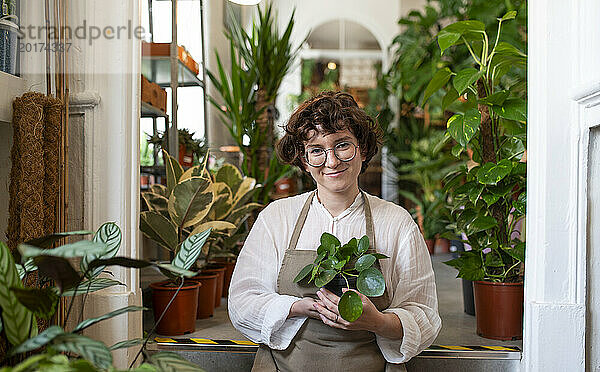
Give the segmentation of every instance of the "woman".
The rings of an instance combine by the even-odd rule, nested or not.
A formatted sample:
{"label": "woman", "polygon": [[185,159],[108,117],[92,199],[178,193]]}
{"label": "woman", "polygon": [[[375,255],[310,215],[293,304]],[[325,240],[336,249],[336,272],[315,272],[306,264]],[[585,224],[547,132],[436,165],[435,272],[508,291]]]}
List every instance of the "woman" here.
{"label": "woman", "polygon": [[[373,119],[364,113],[349,94],[326,92],[305,102],[294,112],[285,128],[286,133],[277,145],[277,153],[283,162],[295,165],[309,173],[317,184],[316,191],[278,200],[268,205],[258,216],[239,256],[229,290],[229,316],[234,326],[248,338],[261,344],[252,371],[379,371],[404,370],[403,364],[431,344],[441,328],[433,273],[427,248],[417,226],[407,211],[399,206],[362,192],[358,186],[358,178],[378,150],[381,139],[381,131]],[[339,297],[323,288],[300,286],[292,281],[305,265],[314,261],[322,232],[330,232],[342,242],[368,234],[372,249],[389,257],[378,264],[386,280],[386,293],[374,299],[359,294],[363,302],[363,315],[351,324],[340,317],[337,308]]]}

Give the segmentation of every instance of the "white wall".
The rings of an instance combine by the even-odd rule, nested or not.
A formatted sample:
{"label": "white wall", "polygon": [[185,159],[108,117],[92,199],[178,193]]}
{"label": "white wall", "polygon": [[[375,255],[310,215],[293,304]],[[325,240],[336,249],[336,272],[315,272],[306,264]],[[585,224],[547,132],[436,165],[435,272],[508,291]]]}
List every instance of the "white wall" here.
{"label": "white wall", "polygon": [[527,240],[525,286],[525,319],[523,368],[527,371],[581,371],[585,369],[586,350],[591,351],[591,345],[586,345],[586,334],[596,330],[586,329],[586,310],[594,313],[600,304],[595,296],[592,303],[587,304],[586,276],[587,258],[586,246],[589,234],[598,230],[597,226],[587,225],[588,187],[588,141],[590,128],[600,123],[600,72],[597,67],[600,62],[600,40],[597,30],[597,20],[600,16],[600,4],[595,0],[580,0],[568,2],[534,0],[529,3],[529,60],[528,187]]}

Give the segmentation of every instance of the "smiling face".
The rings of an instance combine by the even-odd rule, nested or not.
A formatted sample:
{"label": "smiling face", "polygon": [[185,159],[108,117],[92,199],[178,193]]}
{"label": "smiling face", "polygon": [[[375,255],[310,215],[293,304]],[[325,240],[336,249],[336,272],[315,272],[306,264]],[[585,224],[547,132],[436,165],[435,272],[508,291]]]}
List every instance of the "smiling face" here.
{"label": "smiling face", "polygon": [[[340,161],[334,154],[333,150],[327,152],[327,157],[325,162],[322,166],[316,167],[311,166],[304,161],[304,167],[311,175],[317,184],[319,194],[328,193],[345,193],[354,194],[358,192],[358,179],[361,169],[362,163],[364,159],[360,148],[356,148],[356,157],[347,162]],[[332,149],[342,142],[348,142],[358,146],[358,140],[348,129],[329,134],[325,134],[315,131],[305,144],[305,153],[315,148],[326,149]]]}

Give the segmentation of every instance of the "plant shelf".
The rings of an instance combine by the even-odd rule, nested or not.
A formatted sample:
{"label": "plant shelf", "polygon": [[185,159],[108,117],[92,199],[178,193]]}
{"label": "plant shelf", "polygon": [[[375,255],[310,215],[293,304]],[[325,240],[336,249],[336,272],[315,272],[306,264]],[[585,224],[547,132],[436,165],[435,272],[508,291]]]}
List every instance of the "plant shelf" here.
{"label": "plant shelf", "polygon": [[[170,87],[171,74],[170,65],[170,57],[166,56],[143,56],[142,61],[142,74],[149,80],[164,88]],[[200,77],[187,67],[182,61],[178,59],[178,65],[179,87],[184,87],[199,86],[204,87],[204,84]]]}

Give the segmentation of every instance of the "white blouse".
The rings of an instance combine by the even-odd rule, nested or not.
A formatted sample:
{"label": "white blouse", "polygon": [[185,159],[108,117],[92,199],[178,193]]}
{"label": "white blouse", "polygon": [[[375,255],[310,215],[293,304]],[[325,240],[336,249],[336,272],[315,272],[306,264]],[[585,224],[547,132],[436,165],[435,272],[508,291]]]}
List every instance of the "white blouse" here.
{"label": "white blouse", "polygon": [[[272,202],[260,213],[251,230],[239,255],[229,289],[228,306],[229,316],[234,327],[252,341],[264,344],[273,349],[282,350],[287,348],[307,317],[293,317],[286,320],[292,304],[301,298],[277,294],[277,277],[297,219],[309,193],[299,195]],[[394,340],[379,336],[376,337],[379,348],[388,363],[404,363],[428,347],[435,339],[441,328],[433,270],[430,257],[423,238],[415,222],[403,207],[368,194],[375,229],[376,251],[391,257],[380,261],[382,271],[391,300],[391,306],[383,312],[395,313],[402,323],[404,334],[402,340]],[[317,250],[323,232],[333,233],[343,243],[366,234],[365,217],[363,207],[364,202],[360,192],[352,205],[338,216],[334,218],[315,196],[313,200],[296,248],[302,250]]]}

